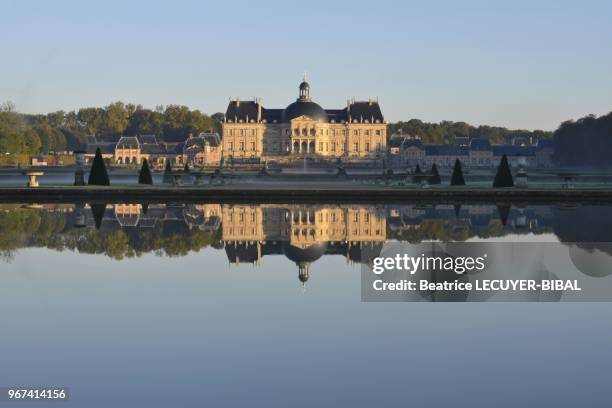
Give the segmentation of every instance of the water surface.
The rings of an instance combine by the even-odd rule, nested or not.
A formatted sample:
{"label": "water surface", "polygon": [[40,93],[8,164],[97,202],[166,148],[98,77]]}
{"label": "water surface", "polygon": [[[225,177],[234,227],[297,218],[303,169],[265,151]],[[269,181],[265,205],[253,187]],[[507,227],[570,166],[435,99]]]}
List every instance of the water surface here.
{"label": "water surface", "polygon": [[488,240],[492,241],[588,243],[587,253],[603,250],[597,246],[609,241],[612,206],[399,205],[167,204],[80,203],[55,205],[0,205],[0,303],[3,332],[0,356],[0,385],[56,385],[70,387],[72,400],[65,406],[313,406],[378,406],[382,405],[475,406],[607,406],[612,400],[607,382],[612,374],[612,329],[609,303],[361,303],[359,269],[392,242]]}

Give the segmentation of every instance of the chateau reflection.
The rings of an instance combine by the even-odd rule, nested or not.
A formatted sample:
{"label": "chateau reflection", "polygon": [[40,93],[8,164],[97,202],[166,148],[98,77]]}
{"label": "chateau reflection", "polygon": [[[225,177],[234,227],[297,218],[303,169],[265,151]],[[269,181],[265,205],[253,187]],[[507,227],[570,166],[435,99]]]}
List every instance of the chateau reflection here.
{"label": "chateau reflection", "polygon": [[384,243],[389,240],[420,242],[425,240],[460,241],[476,236],[483,237],[503,236],[509,234],[552,232],[558,208],[546,206],[508,207],[491,205],[301,205],[264,204],[258,205],[216,204],[97,204],[78,203],[73,205],[3,206],[0,215],[0,248],[6,257],[10,257],[11,250],[31,246],[43,246],[59,249],[72,249],[84,253],[102,253],[118,259],[155,251],[158,255],[179,256],[210,246],[225,250],[229,263],[237,265],[246,263],[259,266],[265,256],[278,255],[285,256],[296,264],[300,280],[304,282],[309,278],[309,266],[324,255],[343,255],[349,263],[368,263],[379,254]]}
{"label": "chateau reflection", "polygon": [[388,241],[403,241],[413,243],[428,241],[463,241],[472,237],[488,238],[514,234],[531,234],[554,233],[564,242],[585,242],[584,249],[596,249],[592,243],[609,241],[612,233],[602,220],[611,219],[612,206],[594,206],[533,205],[526,206],[488,205],[377,205],[191,204],[94,204],[79,203],[72,205],[0,206],[0,251],[9,260],[13,250],[25,247],[46,247],[59,250],[70,249],[81,253],[104,254],[117,260],[152,252],[161,256],[182,256],[209,246],[224,251],[231,265],[249,264],[260,266],[266,256],[283,256],[295,263],[300,282],[308,281],[310,264],[325,256],[342,255],[350,264],[370,264]]}

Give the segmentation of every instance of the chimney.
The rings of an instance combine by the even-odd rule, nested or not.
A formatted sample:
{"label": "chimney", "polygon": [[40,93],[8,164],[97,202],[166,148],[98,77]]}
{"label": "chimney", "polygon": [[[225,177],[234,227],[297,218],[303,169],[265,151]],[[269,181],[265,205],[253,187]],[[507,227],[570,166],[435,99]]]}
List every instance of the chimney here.
{"label": "chimney", "polygon": [[260,96],[258,99],[257,97],[258,110],[257,117],[257,121],[260,122],[262,121],[262,100]]}

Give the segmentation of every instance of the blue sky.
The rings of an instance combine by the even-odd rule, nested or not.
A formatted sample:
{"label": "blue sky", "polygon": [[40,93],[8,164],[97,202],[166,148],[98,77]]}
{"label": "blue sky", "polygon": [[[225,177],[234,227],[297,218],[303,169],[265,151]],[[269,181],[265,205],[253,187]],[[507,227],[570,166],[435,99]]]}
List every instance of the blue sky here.
{"label": "blue sky", "polygon": [[150,108],[158,104],[183,104],[210,113],[224,111],[229,97],[262,97],[266,107],[284,107],[296,97],[298,84],[304,71],[308,73],[313,99],[326,108],[344,107],[348,98],[378,97],[387,121],[417,118],[427,121],[462,120],[472,123],[532,129],[554,129],[565,119],[612,112],[612,3],[603,1],[433,1],[429,2],[351,1],[231,1],[217,2],[163,1],[132,2],[2,1],[0,17],[0,101],[12,100],[20,111],[34,113],[104,105],[117,100],[138,103]]}

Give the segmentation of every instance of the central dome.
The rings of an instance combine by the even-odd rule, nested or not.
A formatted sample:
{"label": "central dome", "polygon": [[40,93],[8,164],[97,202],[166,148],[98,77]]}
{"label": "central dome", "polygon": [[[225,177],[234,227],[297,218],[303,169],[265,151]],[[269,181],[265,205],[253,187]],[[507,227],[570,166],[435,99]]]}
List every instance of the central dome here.
{"label": "central dome", "polygon": [[310,86],[304,77],[304,81],[299,86],[299,96],[296,101],[285,108],[282,113],[282,122],[288,122],[297,117],[303,116],[307,116],[315,120],[323,122],[328,122],[328,116],[324,109],[319,105],[311,101],[310,94]]}
{"label": "central dome", "polygon": [[309,101],[298,100],[285,108],[282,113],[282,122],[288,122],[297,117],[302,116],[307,116],[315,120],[324,122],[328,122],[328,118],[327,114],[323,108],[316,103]]}

